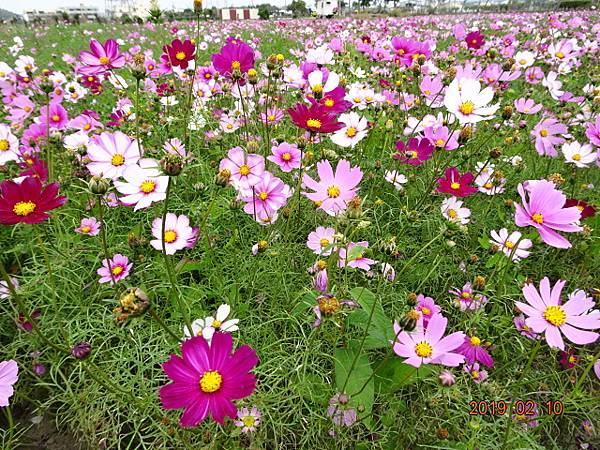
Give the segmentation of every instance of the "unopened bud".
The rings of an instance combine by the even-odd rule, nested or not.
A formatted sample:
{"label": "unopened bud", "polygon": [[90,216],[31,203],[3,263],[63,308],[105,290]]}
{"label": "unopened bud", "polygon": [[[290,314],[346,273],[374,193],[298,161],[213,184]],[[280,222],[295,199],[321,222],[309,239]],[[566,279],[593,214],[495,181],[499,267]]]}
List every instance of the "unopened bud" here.
{"label": "unopened bud", "polygon": [[107,179],[97,176],[93,176],[88,183],[88,187],[90,191],[94,194],[98,195],[102,195],[106,194],[110,187],[110,183]]}
{"label": "unopened bud", "polygon": [[183,167],[183,161],[180,155],[172,154],[167,154],[161,159],[160,163],[164,173],[170,176],[175,176],[179,175],[182,171]]}

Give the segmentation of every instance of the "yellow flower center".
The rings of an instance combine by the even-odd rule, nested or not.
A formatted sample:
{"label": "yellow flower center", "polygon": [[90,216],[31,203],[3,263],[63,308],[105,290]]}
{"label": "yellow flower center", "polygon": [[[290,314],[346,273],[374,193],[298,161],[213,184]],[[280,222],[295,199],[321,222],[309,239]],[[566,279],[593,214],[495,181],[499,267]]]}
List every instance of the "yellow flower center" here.
{"label": "yellow flower center", "polygon": [[546,308],[543,315],[545,320],[551,324],[558,327],[562,325],[566,322],[566,318],[567,316],[565,312],[561,306],[555,305],[557,306],[550,306]]}
{"label": "yellow flower center", "polygon": [[549,133],[548,130],[544,129],[540,130],[540,136],[545,137],[547,137]]}
{"label": "yellow flower center", "polygon": [[91,227],[86,225],[81,228],[81,231],[84,233],[89,233],[91,231]]}
{"label": "yellow flower center", "polygon": [[120,166],[124,164],[125,160],[125,158],[120,154],[114,154],[111,159],[111,164],[114,166]]}
{"label": "yellow flower center", "polygon": [[9,148],[9,144],[8,140],[4,139],[0,140],[0,151],[7,151]]}
{"label": "yellow flower center", "polygon": [[465,299],[467,299],[471,297],[471,294],[469,292],[465,291],[464,290],[461,294],[461,297]]}
{"label": "yellow flower center", "polygon": [[431,357],[433,351],[432,346],[428,343],[423,341],[423,342],[418,343],[415,347],[415,352],[417,356],[426,358]]}
{"label": "yellow flower center", "polygon": [[324,270],[327,266],[327,262],[323,260],[319,260],[318,262],[317,260],[316,267],[320,270]]}
{"label": "yellow flower center", "polygon": [[481,342],[480,338],[474,336],[470,338],[470,343],[474,346],[478,346],[482,343]]}
{"label": "yellow flower center", "polygon": [[26,112],[30,112],[32,109],[30,106],[26,106],[22,109]]}
{"label": "yellow flower center", "polygon": [[325,106],[330,107],[334,106],[334,101],[331,99],[326,99],[324,102]]}
{"label": "yellow flower center", "polygon": [[469,101],[462,103],[459,108],[459,110],[462,114],[466,115],[470,115],[474,111],[475,107],[474,103],[472,101]]}
{"label": "yellow flower center", "polygon": [[362,99],[360,97],[356,97],[352,100],[354,100],[354,102],[358,104],[359,103],[361,103]]}
{"label": "yellow flower center", "polygon": [[480,375],[479,371],[473,370],[471,372],[472,377],[476,379],[479,379]]}
{"label": "yellow flower center", "polygon": [[177,233],[173,230],[166,230],[164,234],[164,240],[166,243],[170,243],[174,242],[177,238]]}
{"label": "yellow flower center", "polygon": [[109,58],[105,56],[103,56],[99,58],[99,60],[100,64],[105,65],[109,63]]}
{"label": "yellow flower center", "polygon": [[426,315],[430,315],[431,311],[429,308],[425,307],[421,307],[421,310],[422,314]]}
{"label": "yellow flower center", "polygon": [[113,267],[111,271],[114,276],[117,276],[122,273],[124,269],[122,266],[118,265]]}
{"label": "yellow flower center", "polygon": [[13,211],[16,215],[21,216],[27,216],[34,212],[35,208],[36,208],[36,204],[30,201],[25,202],[21,201],[15,204],[13,208]]}
{"label": "yellow flower center", "polygon": [[262,201],[266,201],[268,199],[269,195],[268,193],[263,191],[264,192],[260,192],[258,196]]}
{"label": "yellow flower center", "polygon": [[520,59],[519,62],[519,64],[524,65],[528,62],[524,59]]}
{"label": "yellow flower center", "polygon": [[442,139],[437,139],[435,142],[436,146],[440,147],[444,145],[445,143],[446,142]]}
{"label": "yellow flower center", "polygon": [[415,151],[409,150],[405,152],[405,156],[409,159],[413,159],[417,157],[417,152]]}
{"label": "yellow flower center", "polygon": [[239,70],[241,67],[241,63],[238,61],[233,61],[231,64],[231,69],[234,70]]}
{"label": "yellow flower center", "polygon": [[216,319],[215,318],[211,324],[211,325],[213,328],[218,329],[221,327],[222,323],[222,322]]}
{"label": "yellow flower center", "polygon": [[255,420],[256,419],[252,416],[248,415],[249,416],[243,416],[241,420],[245,427],[250,427],[254,426]]}
{"label": "yellow flower center", "polygon": [[206,371],[202,376],[199,383],[201,388],[202,392],[207,393],[213,393],[219,390],[222,384],[222,378],[221,374],[217,371]]}
{"label": "yellow flower center", "polygon": [[319,308],[323,313],[328,314],[332,314],[338,311],[340,307],[340,301],[335,297],[322,296],[318,298]]}
{"label": "yellow flower center", "polygon": [[321,128],[321,123],[319,120],[315,119],[309,119],[306,121],[306,125],[309,127],[313,128],[317,128],[317,129]]}
{"label": "yellow flower center", "polygon": [[327,247],[330,243],[329,239],[323,238],[321,239],[320,239],[319,243],[321,247],[322,248]]}
{"label": "yellow flower center", "polygon": [[335,186],[331,186],[327,188],[327,193],[330,198],[336,198],[340,195],[341,191],[339,187]]}
{"label": "yellow flower center", "polygon": [[240,166],[239,171],[240,175],[244,176],[248,176],[246,175],[250,174],[250,168],[248,165],[244,164],[245,165]]}
{"label": "yellow flower center", "polygon": [[561,59],[565,57],[565,54],[564,53],[559,51],[560,52],[556,52],[555,55],[557,58]]}
{"label": "yellow flower center", "polygon": [[450,186],[452,190],[453,189],[456,190],[460,188],[460,184],[457,182],[452,182]]}
{"label": "yellow flower center", "polygon": [[505,241],[504,245],[505,247],[510,249],[514,248],[515,244],[513,242],[506,240],[508,241]]}
{"label": "yellow flower center", "polygon": [[268,121],[271,122],[275,121],[276,118],[275,115],[271,114],[272,115],[268,115],[267,118]]}
{"label": "yellow flower center", "polygon": [[484,185],[484,188],[489,189],[491,189],[493,186],[494,185],[490,182],[486,182]]}
{"label": "yellow flower center", "polygon": [[182,52],[177,52],[175,56],[177,60],[181,61],[185,59],[186,57],[186,56],[185,52],[181,51]]}
{"label": "yellow flower center", "polygon": [[59,122],[60,120],[60,116],[55,114],[55,115],[52,116],[52,120],[55,122]]}
{"label": "yellow flower center", "polygon": [[531,216],[533,217],[531,217],[534,222],[541,224],[544,222],[543,217],[543,215],[539,213],[536,213]]}
{"label": "yellow flower center", "polygon": [[346,131],[346,135],[349,137],[353,137],[356,136],[357,132],[357,129],[353,127],[349,127]]}
{"label": "yellow flower center", "polygon": [[573,155],[572,158],[575,161],[580,161],[581,159],[581,154],[577,153]]}
{"label": "yellow flower center", "polygon": [[448,211],[447,212],[449,217],[454,219],[455,218],[457,217],[457,213],[456,210],[452,209],[448,209]]}
{"label": "yellow flower center", "polygon": [[312,87],[313,92],[317,93],[321,93],[323,91],[323,87],[319,82]]}
{"label": "yellow flower center", "polygon": [[284,161],[290,161],[292,158],[291,154],[288,152],[286,152],[281,155],[283,156],[281,156]]}
{"label": "yellow flower center", "polygon": [[227,122],[226,128],[229,129],[233,129],[234,126],[232,125],[234,124],[228,123]]}
{"label": "yellow flower center", "polygon": [[147,193],[145,194],[150,193],[154,191],[156,187],[156,183],[155,182],[150,180],[146,180],[141,184],[140,189],[142,192]]}

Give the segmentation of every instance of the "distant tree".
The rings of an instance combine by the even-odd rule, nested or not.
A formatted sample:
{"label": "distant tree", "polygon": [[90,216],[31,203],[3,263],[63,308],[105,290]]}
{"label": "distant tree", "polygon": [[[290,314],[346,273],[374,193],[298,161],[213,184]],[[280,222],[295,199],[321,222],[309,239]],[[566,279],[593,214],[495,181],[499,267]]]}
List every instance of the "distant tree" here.
{"label": "distant tree", "polygon": [[268,20],[270,16],[270,14],[269,5],[265,4],[262,4],[258,6],[258,14],[260,18],[264,20]]}
{"label": "distant tree", "polygon": [[65,11],[64,10],[61,14],[61,19],[65,22],[70,22],[68,13]]}
{"label": "distant tree", "polygon": [[299,17],[308,15],[308,8],[306,7],[306,3],[302,0],[293,0],[291,4],[288,6],[288,10],[291,11],[294,17]]}

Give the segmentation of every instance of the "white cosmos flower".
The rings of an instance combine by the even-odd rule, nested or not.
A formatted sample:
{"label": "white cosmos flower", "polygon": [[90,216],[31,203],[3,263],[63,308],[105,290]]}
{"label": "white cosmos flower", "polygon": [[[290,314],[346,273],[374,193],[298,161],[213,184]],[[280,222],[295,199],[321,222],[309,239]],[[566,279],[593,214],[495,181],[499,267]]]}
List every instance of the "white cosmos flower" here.
{"label": "white cosmos flower", "polygon": [[386,171],[385,174],[385,180],[392,184],[397,190],[399,190],[403,189],[403,184],[407,183],[408,181],[407,177],[404,175],[394,170],[392,171]]}
{"label": "white cosmos flower", "polygon": [[331,49],[324,45],[325,46],[318,47],[314,49],[310,49],[307,53],[306,57],[306,61],[310,63],[315,63],[321,65],[329,65],[334,63],[334,53]]}
{"label": "white cosmos flower", "polygon": [[469,223],[470,219],[471,212],[469,208],[463,207],[462,208],[463,202],[459,200],[455,197],[446,198],[442,203],[441,208],[442,215],[448,220],[455,223],[463,225]]}
{"label": "white cosmos flower", "polygon": [[333,91],[334,89],[338,87],[340,79],[339,75],[334,72],[329,72],[326,82],[323,82],[324,75],[321,70],[315,70],[308,75],[308,82],[312,91],[315,93],[325,93]]}
{"label": "white cosmos flower", "polygon": [[563,84],[558,78],[558,73],[551,71],[542,81],[542,85],[546,87],[553,99],[557,100],[565,93],[561,89]]}
{"label": "white cosmos flower", "polygon": [[492,87],[486,87],[482,91],[480,81],[468,78],[454,79],[446,91],[444,99],[444,104],[448,111],[455,115],[461,124],[474,123],[491,119],[499,108],[499,104],[489,105],[492,100],[494,95],[494,91]]}
{"label": "white cosmos flower", "polygon": [[489,242],[496,247],[496,251],[502,251],[507,257],[511,257],[512,261],[516,262],[523,258],[527,258],[531,253],[527,250],[533,246],[532,241],[528,239],[521,239],[522,234],[516,230],[509,235],[506,228],[503,228],[498,231],[492,230],[490,233],[492,238]]}
{"label": "white cosmos flower", "polygon": [[597,159],[597,153],[590,144],[581,145],[579,142],[575,141],[570,143],[564,143],[561,149],[567,163],[571,163],[580,168],[585,168]]}
{"label": "white cosmos flower", "polygon": [[535,57],[536,57],[534,53],[529,51],[519,51],[514,55],[515,63],[518,68],[524,69],[532,66],[535,62]]}
{"label": "white cosmos flower", "polygon": [[338,119],[341,122],[345,124],[345,127],[337,131],[331,135],[331,141],[336,144],[342,147],[353,147],[368,134],[368,130],[367,132],[368,124],[367,119],[354,112],[341,114]]}
{"label": "white cosmos flower", "polygon": [[[228,304],[221,304],[217,310],[215,317],[209,316],[204,319],[198,319],[191,323],[192,332],[196,336],[203,336],[208,341],[209,345],[215,332],[217,331],[230,333],[239,329],[237,325],[240,319],[234,319],[226,320],[230,313],[231,309]],[[188,328],[184,326],[184,334],[187,338],[191,337]]]}

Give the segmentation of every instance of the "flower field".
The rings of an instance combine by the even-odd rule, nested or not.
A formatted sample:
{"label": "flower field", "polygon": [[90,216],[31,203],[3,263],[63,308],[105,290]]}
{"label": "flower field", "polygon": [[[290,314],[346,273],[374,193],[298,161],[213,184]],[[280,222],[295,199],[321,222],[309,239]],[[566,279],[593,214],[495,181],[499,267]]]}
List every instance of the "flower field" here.
{"label": "flower field", "polygon": [[600,21],[597,11],[220,22],[215,21],[6,25],[0,30],[0,389],[0,448],[29,448],[32,433],[43,419],[73,438],[61,448],[106,449],[600,449],[600,216]]}

